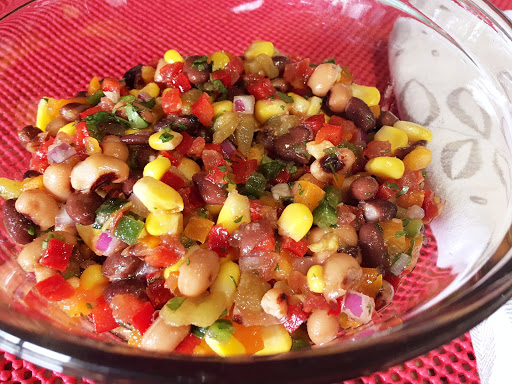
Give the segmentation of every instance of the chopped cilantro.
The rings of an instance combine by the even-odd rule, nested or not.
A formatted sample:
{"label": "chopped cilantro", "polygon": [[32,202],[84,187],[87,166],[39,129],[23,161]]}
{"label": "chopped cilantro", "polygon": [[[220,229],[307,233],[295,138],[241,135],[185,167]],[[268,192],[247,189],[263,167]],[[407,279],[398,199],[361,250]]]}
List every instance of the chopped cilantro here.
{"label": "chopped cilantro", "polygon": [[280,108],[284,111],[286,108],[284,105],[281,105]]}
{"label": "chopped cilantro", "polygon": [[386,182],[386,186],[388,186],[388,187],[397,191],[401,190],[400,189],[400,187],[395,183]]}
{"label": "chopped cilantro", "polygon": [[336,58],[333,57],[329,58],[323,61],[323,63],[330,63],[335,64],[336,62],[335,63],[335,59]]}
{"label": "chopped cilantro", "polygon": [[178,310],[186,299],[185,297],[174,297],[170,299],[166,305],[170,310],[174,311]]}
{"label": "chopped cilantro", "polygon": [[186,263],[187,266],[190,265],[190,259],[188,256]]}
{"label": "chopped cilantro", "polygon": [[218,169],[223,172],[227,172],[227,167],[225,164],[223,165],[218,166]]}
{"label": "chopped cilantro", "polygon": [[168,142],[174,138],[174,135],[171,134],[167,132],[163,132],[159,137],[159,138],[163,144],[164,143]]}
{"label": "chopped cilantro", "polygon": [[276,264],[276,268],[275,266],[274,271],[280,271],[279,264]]}
{"label": "chopped cilantro", "polygon": [[293,99],[291,97],[284,93],[277,91],[277,94],[281,100],[287,103],[293,103]]}
{"label": "chopped cilantro", "polygon": [[218,316],[221,317],[227,315],[228,313],[227,309],[226,309]]}
{"label": "chopped cilantro", "polygon": [[208,329],[208,327],[198,327],[194,325],[192,325],[191,328],[191,333],[197,337],[201,339],[203,339]]}
{"label": "chopped cilantro", "polygon": [[240,223],[242,221],[243,217],[244,216],[237,216],[234,221],[236,223]]}
{"label": "chopped cilantro", "polygon": [[207,60],[207,56],[205,55],[193,61],[192,65],[191,63],[191,68],[196,68],[200,71],[204,71],[207,67],[208,65]]}
{"label": "chopped cilantro", "polygon": [[198,213],[199,216],[206,219],[207,217],[207,216],[206,212],[202,211]]}
{"label": "chopped cilantro", "polygon": [[406,235],[406,231],[400,231],[396,232],[394,237],[397,238],[398,238],[402,237]]}
{"label": "chopped cilantro", "polygon": [[35,229],[34,225],[30,224],[27,231],[29,235],[33,236],[34,234],[35,236]]}
{"label": "chopped cilantro", "polygon": [[397,193],[396,196],[397,197],[401,196],[405,194],[409,191],[409,186],[405,186],[400,190],[401,191]]}
{"label": "chopped cilantro", "polygon": [[232,282],[234,283],[236,289],[237,287],[238,289],[238,285],[234,277],[230,275],[229,277]]}

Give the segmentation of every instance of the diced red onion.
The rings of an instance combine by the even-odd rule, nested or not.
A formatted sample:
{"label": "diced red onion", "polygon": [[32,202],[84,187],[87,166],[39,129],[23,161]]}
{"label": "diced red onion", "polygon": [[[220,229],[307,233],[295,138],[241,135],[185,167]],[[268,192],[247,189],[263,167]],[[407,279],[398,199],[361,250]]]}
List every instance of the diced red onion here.
{"label": "diced red onion", "polygon": [[394,276],[399,276],[405,269],[410,263],[412,261],[412,257],[409,255],[405,253],[400,253],[395,259],[389,270]]}
{"label": "diced red onion", "polygon": [[243,95],[241,96],[234,96],[233,100],[234,110],[236,112],[238,112],[242,114],[253,114],[254,112],[255,98],[253,95]]}
{"label": "diced red onion", "polygon": [[410,206],[407,210],[405,214],[405,218],[410,219],[423,219],[423,218],[425,215],[424,209],[417,205]]}
{"label": "diced red onion", "polygon": [[149,93],[142,91],[140,93],[139,91],[137,98],[141,100],[143,102],[147,102],[149,101],[153,98]]}
{"label": "diced red onion", "polygon": [[226,140],[221,143],[221,148],[225,155],[229,158],[234,153],[236,149],[234,145],[228,140]]}
{"label": "diced red onion", "polygon": [[105,256],[109,256],[127,247],[127,244],[106,232],[102,232],[99,237],[96,244],[96,248]]}
{"label": "diced red onion", "polygon": [[350,318],[366,323],[370,321],[375,308],[375,303],[373,298],[358,292],[347,291],[344,297],[342,311],[347,314]]}
{"label": "diced red onion", "polygon": [[239,259],[239,266],[241,271],[248,270],[253,270],[264,269],[268,267],[270,263],[269,264],[270,260],[264,257],[256,256],[248,256]]}
{"label": "diced red onion", "polygon": [[63,205],[60,210],[58,214],[55,218],[55,230],[58,231],[64,231],[69,232],[75,234],[76,232],[76,224],[73,219],[71,219],[69,215],[68,215],[64,205]]}
{"label": "diced red onion", "polygon": [[61,163],[68,159],[76,154],[75,149],[67,143],[61,142],[61,143],[50,145],[47,156],[50,164],[57,163]]}
{"label": "diced red onion", "polygon": [[96,243],[96,248],[101,252],[103,252],[107,250],[109,246],[113,239],[114,238],[107,233],[106,232],[102,232],[99,237]]}
{"label": "diced red onion", "polygon": [[104,95],[114,103],[114,104],[119,102],[120,97],[118,93],[114,92],[104,91]]}

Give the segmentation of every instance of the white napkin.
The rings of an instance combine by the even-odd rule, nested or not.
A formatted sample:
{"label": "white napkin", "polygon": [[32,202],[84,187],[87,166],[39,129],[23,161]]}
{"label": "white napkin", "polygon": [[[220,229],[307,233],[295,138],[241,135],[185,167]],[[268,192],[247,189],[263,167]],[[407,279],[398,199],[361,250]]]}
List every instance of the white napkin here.
{"label": "white napkin", "polygon": [[[461,48],[478,53],[478,58],[471,58],[477,63],[488,68],[491,76],[477,72],[468,57],[457,51],[443,38],[421,23],[408,18],[401,18],[396,21],[389,40],[390,71],[402,119],[409,120],[428,126],[433,130],[434,138],[429,147],[433,152],[433,162],[428,171],[436,192],[447,201],[442,218],[433,225],[440,252],[438,267],[451,268],[459,275],[438,300],[450,294],[474,273],[497,247],[504,237],[510,221],[510,197],[512,181],[510,156],[506,155],[512,146],[509,129],[501,129],[502,125],[512,127],[508,117],[500,114],[500,109],[510,109],[510,100],[504,94],[512,98],[512,55],[488,25],[475,16],[461,15],[454,3],[438,0],[413,0],[409,1],[449,34],[465,44]],[[510,349],[512,345],[512,300],[471,332],[482,384],[510,382]]]}

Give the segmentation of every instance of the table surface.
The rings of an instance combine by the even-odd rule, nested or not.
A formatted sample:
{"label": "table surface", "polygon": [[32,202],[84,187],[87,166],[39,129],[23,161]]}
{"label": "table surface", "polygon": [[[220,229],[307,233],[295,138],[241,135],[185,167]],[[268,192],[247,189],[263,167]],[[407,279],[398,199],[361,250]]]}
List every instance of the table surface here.
{"label": "table surface", "polygon": [[[466,333],[453,341],[428,353],[391,368],[385,371],[377,372],[369,376],[359,378],[344,382],[344,384],[402,383],[419,384],[441,384],[458,382],[472,384],[479,384],[480,380],[478,375],[477,366],[470,334]],[[96,384],[87,378],[76,378],[42,368],[0,350],[0,383],[13,384],[57,384],[61,383],[68,384]],[[18,5],[25,1],[0,0],[0,14],[6,14],[16,9]],[[502,10],[512,9],[512,0],[494,0],[493,3]]]}

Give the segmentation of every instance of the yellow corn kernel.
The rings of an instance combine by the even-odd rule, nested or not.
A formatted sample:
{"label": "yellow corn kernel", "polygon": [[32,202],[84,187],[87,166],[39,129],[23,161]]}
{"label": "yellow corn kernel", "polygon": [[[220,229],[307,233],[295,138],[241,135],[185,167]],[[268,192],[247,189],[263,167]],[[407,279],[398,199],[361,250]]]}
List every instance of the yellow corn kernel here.
{"label": "yellow corn kernel", "polygon": [[405,169],[404,163],[399,159],[395,157],[377,157],[369,160],[365,167],[366,171],[375,176],[383,178],[388,178],[399,179],[403,176]]}
{"label": "yellow corn kernel", "polygon": [[0,177],[0,196],[5,199],[9,199],[18,198],[22,191],[22,182],[15,180],[7,179],[9,178]]}
{"label": "yellow corn kernel", "polygon": [[144,92],[148,94],[152,97],[154,98],[158,97],[160,93],[160,89],[158,85],[157,84],[153,82],[150,82],[140,90],[140,92]]}
{"label": "yellow corn kernel", "polygon": [[163,132],[165,131],[160,131],[153,134],[149,137],[149,143],[150,147],[156,150],[173,150],[180,144],[183,139],[183,135],[175,131]]}
{"label": "yellow corn kernel", "polygon": [[154,68],[150,66],[143,66],[141,70],[141,74],[142,78],[146,84],[152,82],[153,82],[155,73],[155,68]]}
{"label": "yellow corn kernel", "polygon": [[179,164],[178,164],[177,168],[182,174],[186,179],[189,182],[193,181],[192,180],[193,175],[197,173],[201,170],[198,164],[193,160],[186,157],[185,157],[181,159]]}
{"label": "yellow corn kernel", "polygon": [[234,183],[231,179],[226,189],[228,193],[233,191],[233,190],[237,189],[237,187],[236,183]]}
{"label": "yellow corn kernel", "polygon": [[218,214],[222,208],[222,205],[218,205],[206,204],[205,206],[208,211],[213,215],[218,215]]}
{"label": "yellow corn kernel", "polygon": [[308,286],[311,291],[315,293],[322,293],[325,286],[325,282],[323,276],[323,269],[321,265],[314,265],[309,268],[307,275],[307,280]]}
{"label": "yellow corn kernel", "polygon": [[139,90],[135,89],[133,89],[129,91],[130,95],[135,96],[133,97],[137,98],[139,94]]}
{"label": "yellow corn kernel", "polygon": [[177,235],[183,233],[183,217],[182,213],[156,212],[158,213],[149,213],[146,219],[145,226],[146,230],[149,234],[154,236],[171,235]]}
{"label": "yellow corn kernel", "polygon": [[231,336],[228,342],[224,344],[221,343],[217,340],[206,334],[204,339],[210,348],[216,353],[220,356],[224,357],[229,356],[244,355],[246,352],[244,345],[238,341],[235,337]]}
{"label": "yellow corn kernel", "polygon": [[349,86],[352,90],[352,96],[362,100],[369,106],[374,106],[379,104],[381,96],[379,91],[376,87],[372,87],[356,84],[354,83]]}
{"label": "yellow corn kernel", "polygon": [[92,291],[95,293],[102,293],[103,289],[109,284],[109,279],[102,274],[102,268],[100,264],[91,265],[85,269],[80,277],[80,287],[86,290]]}
{"label": "yellow corn kernel", "polygon": [[407,134],[403,131],[397,128],[390,126],[384,126],[375,133],[374,140],[379,141],[388,141],[391,145],[391,151],[394,152],[397,148],[406,147],[408,143],[408,138]]}
{"label": "yellow corn kernel", "polygon": [[308,114],[308,110],[310,106],[310,102],[303,97],[299,95],[292,92],[288,93],[288,95],[293,99],[293,103],[290,108],[291,112],[296,115],[303,116],[307,116]]}
{"label": "yellow corn kernel", "polygon": [[36,127],[37,127],[43,131],[45,131],[47,125],[50,121],[50,115],[48,109],[48,102],[47,98],[42,98],[44,99],[41,99],[38,105],[37,113],[36,118]]}
{"label": "yellow corn kernel", "polygon": [[174,264],[166,268],[165,269],[163,273],[165,279],[167,279],[171,274],[179,271],[179,269],[184,262],[185,260],[185,258],[181,258]]}
{"label": "yellow corn kernel", "polygon": [[70,136],[72,136],[75,134],[76,130],[76,122],[73,122],[69,123],[60,128],[58,132],[63,132]]}
{"label": "yellow corn kernel", "polygon": [[84,141],[86,153],[88,156],[99,153],[102,153],[102,150],[99,144],[98,140],[92,137],[86,137]]}
{"label": "yellow corn kernel", "polygon": [[261,162],[265,152],[265,150],[262,144],[254,144],[249,150],[247,155],[247,159],[250,160],[256,160],[258,164],[258,166]]}
{"label": "yellow corn kernel", "polygon": [[419,146],[414,149],[408,154],[407,154],[403,160],[404,165],[406,169],[413,170],[418,170],[426,168],[431,163],[432,159],[432,152],[427,148],[423,146]]}
{"label": "yellow corn kernel", "polygon": [[337,236],[333,233],[324,236],[317,242],[309,245],[308,248],[314,253],[325,251],[335,251],[338,249],[339,245],[339,240]]}
{"label": "yellow corn kernel", "polygon": [[274,46],[271,42],[265,41],[254,41],[245,52],[245,56],[247,60],[255,59],[258,55],[263,54],[267,55],[271,57],[274,55],[274,50],[275,52]]}
{"label": "yellow corn kernel", "polygon": [[310,154],[317,159],[323,158],[326,154],[325,150],[328,148],[333,148],[334,146],[331,142],[327,140],[324,140],[319,143],[316,143],[316,141],[311,141],[307,143],[306,144],[306,148],[309,154]]}
{"label": "yellow corn kernel", "polygon": [[255,108],[255,116],[258,121],[263,124],[270,118],[274,116],[288,114],[288,108],[287,103],[279,99],[266,99],[256,101]]}
{"label": "yellow corn kernel", "polygon": [[221,292],[225,294],[226,298],[226,306],[229,308],[231,305],[235,295],[240,279],[240,270],[238,264],[232,261],[228,261],[221,263],[220,268],[218,274],[216,278],[210,287],[210,292]]}
{"label": "yellow corn kernel", "polygon": [[174,213],[181,212],[184,207],[183,199],[179,193],[171,187],[164,183],[152,177],[144,176],[135,183],[133,187],[133,192],[138,199],[144,204],[149,211],[154,213],[160,210],[168,211]]}
{"label": "yellow corn kernel", "polygon": [[170,169],[171,163],[169,159],[163,156],[160,156],[155,159],[147,164],[144,168],[143,172],[143,176],[149,176],[154,178],[160,180],[164,173]]}
{"label": "yellow corn kernel", "polygon": [[218,216],[217,223],[225,228],[231,233],[239,227],[243,222],[247,223],[251,221],[249,198],[243,195],[238,194],[236,189],[230,192]]}
{"label": "yellow corn kernel", "polygon": [[88,96],[90,96],[94,94],[97,91],[101,89],[101,85],[98,78],[95,75],[91,80],[88,89]]}
{"label": "yellow corn kernel", "polygon": [[292,344],[292,340],[290,335],[287,331],[282,324],[278,324],[269,326],[262,327],[262,337],[264,345],[263,349],[255,353],[255,355],[269,355],[278,353],[282,353],[290,351]]}
{"label": "yellow corn kernel", "polygon": [[25,179],[22,181],[22,185],[21,187],[22,191],[24,191],[32,189],[40,189],[44,188],[43,179],[43,175]]}
{"label": "yellow corn kernel", "polygon": [[312,96],[309,100],[310,105],[307,111],[307,116],[311,116],[319,114],[321,111],[322,102],[322,98],[316,96]]}
{"label": "yellow corn kernel", "polygon": [[409,141],[414,142],[421,140],[424,140],[428,142],[432,141],[432,132],[427,128],[417,124],[411,122],[403,121],[397,121],[393,126],[396,128],[400,129],[406,133],[409,139]]}
{"label": "yellow corn kernel", "polygon": [[164,55],[164,58],[165,62],[169,64],[179,62],[184,62],[184,60],[180,53],[179,54],[176,50],[170,49],[172,50],[168,50]]}
{"label": "yellow corn kernel", "polygon": [[219,101],[212,104],[214,111],[214,116],[218,116],[227,112],[232,112],[233,110],[233,102],[228,100],[223,100],[225,101]]}
{"label": "yellow corn kernel", "polygon": [[310,230],[313,224],[313,216],[310,209],[306,205],[299,203],[292,203],[285,208],[280,217],[277,223],[280,235],[290,237],[296,241],[300,241]]}
{"label": "yellow corn kernel", "polygon": [[223,51],[217,51],[219,52],[214,52],[210,57],[210,61],[212,64],[212,71],[215,71],[223,69],[229,62],[230,60],[229,56]]}

